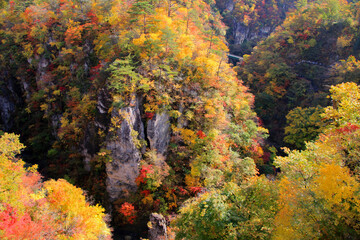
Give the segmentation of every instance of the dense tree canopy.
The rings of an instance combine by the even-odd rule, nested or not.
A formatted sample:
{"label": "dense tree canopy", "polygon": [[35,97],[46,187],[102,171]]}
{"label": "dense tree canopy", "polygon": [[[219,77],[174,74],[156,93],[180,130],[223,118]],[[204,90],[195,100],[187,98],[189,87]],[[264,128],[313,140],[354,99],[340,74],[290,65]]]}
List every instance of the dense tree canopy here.
{"label": "dense tree canopy", "polygon": [[[359,1],[338,0],[302,1],[264,0],[209,1],[197,0],[132,0],[99,0],[13,0],[0,2],[0,83],[1,130],[18,132],[27,147],[25,151],[17,136],[5,132],[0,140],[0,237],[7,239],[102,239],[110,238],[110,231],[105,222],[104,209],[98,205],[89,205],[87,198],[108,208],[112,213],[113,227],[144,224],[152,211],[167,215],[178,214],[172,225],[178,239],[359,239],[359,136],[360,63]],[[124,194],[112,198],[107,190],[112,169],[120,167],[116,154],[125,162],[135,152],[137,159],[132,165],[136,175]],[[229,63],[226,36],[232,52],[244,56],[234,69]],[[154,146],[154,133],[165,136],[161,151]],[[130,184],[120,181],[127,173],[115,177],[114,184],[125,187]],[[169,127],[166,131],[153,130],[158,123]],[[42,182],[34,164],[38,164],[40,172],[49,180]],[[117,148],[125,148],[125,141],[133,144],[118,155]],[[283,145],[287,146],[279,157],[274,155]],[[114,147],[109,143],[126,139]],[[27,165],[19,158],[20,152]],[[265,140],[270,132],[270,141]]]}
{"label": "dense tree canopy", "polygon": [[[319,139],[314,142],[307,142],[304,151],[285,149],[287,156],[275,158],[275,165],[279,167],[282,172],[274,182],[262,177],[255,176],[246,178],[243,182],[236,184],[234,180],[219,188],[211,189],[193,199],[186,201],[175,224],[179,229],[177,237],[181,239],[187,239],[195,236],[196,239],[357,239],[360,233],[358,223],[360,202],[359,189],[359,157],[358,136],[360,132],[359,119],[354,120],[353,115],[342,114],[347,110],[357,113],[360,109],[356,99],[360,91],[358,86],[353,83],[344,83],[331,88],[331,96],[337,107],[327,107],[323,116],[334,123],[327,126],[321,133]],[[243,175],[236,175],[241,179]]]}
{"label": "dense tree canopy", "polygon": [[256,110],[259,116],[264,122],[265,126],[269,128],[271,140],[280,145],[283,145],[284,128],[286,124],[285,117],[291,110],[297,107],[307,108],[320,106],[325,107],[328,103],[326,99],[329,86],[345,81],[356,81],[358,78],[349,79],[350,74],[356,75],[356,58],[349,55],[357,56],[359,53],[358,42],[358,3],[343,1],[323,1],[298,2],[296,10],[289,12],[284,22],[271,36],[254,48],[252,54],[244,56],[244,61],[239,68],[240,76],[256,95]]}
{"label": "dense tree canopy", "polygon": [[0,237],[4,239],[92,239],[110,239],[111,235],[110,230],[106,224],[105,219],[104,209],[97,205],[92,207],[86,200],[83,191],[62,179],[42,182],[41,177],[37,171],[35,166],[26,168],[24,167],[25,163],[20,159],[16,157],[24,147],[19,141],[18,136],[6,133],[0,137],[0,230]]}
{"label": "dense tree canopy", "polygon": [[260,139],[267,131],[258,125],[256,114],[252,111],[253,97],[237,77],[235,72],[227,62],[227,48],[225,42],[225,28],[213,2],[197,1],[148,1],[144,0],[128,1],[119,0],[103,1],[44,0],[40,1],[12,1],[3,3],[0,16],[0,69],[9,85],[14,85],[20,94],[13,128],[20,133],[28,147],[26,156],[29,162],[38,163],[41,171],[49,177],[62,177],[88,190],[96,200],[106,206],[110,204],[106,192],[106,164],[111,162],[112,151],[106,148],[106,142],[115,137],[123,122],[130,118],[124,109],[139,105],[140,117],[145,127],[159,114],[168,114],[172,134],[166,158],[157,154],[134,128],[130,130],[133,143],[141,152],[141,160],[139,164],[139,175],[136,180],[138,190],[127,199],[120,198],[113,201],[115,225],[139,221],[153,210],[165,213],[175,211],[183,201],[208,187],[223,186],[226,182],[236,178],[236,173],[241,171],[245,178],[255,174],[254,160],[259,160],[262,154]]}

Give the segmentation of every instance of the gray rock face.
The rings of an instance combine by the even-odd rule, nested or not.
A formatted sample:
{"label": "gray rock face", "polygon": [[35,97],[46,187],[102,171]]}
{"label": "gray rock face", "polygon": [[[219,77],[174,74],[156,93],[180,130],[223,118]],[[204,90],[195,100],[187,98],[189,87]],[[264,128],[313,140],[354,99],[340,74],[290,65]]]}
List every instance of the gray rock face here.
{"label": "gray rock face", "polygon": [[97,129],[94,123],[90,123],[87,127],[85,131],[84,137],[80,146],[81,148],[81,152],[83,156],[84,160],[84,167],[85,171],[90,172],[91,168],[90,162],[93,157],[98,150],[98,145],[99,145],[97,141],[96,134]]}
{"label": "gray rock face", "polygon": [[249,27],[243,25],[243,24],[236,22],[234,25],[234,30],[233,34],[234,40],[234,44],[241,44],[246,40],[244,39],[248,39],[249,29],[250,31]]}
{"label": "gray rock face", "polygon": [[149,239],[152,240],[166,240],[168,239],[166,219],[160,214],[156,213],[152,213],[150,216],[149,236]]}
{"label": "gray rock face", "polygon": [[108,140],[106,144],[107,149],[111,150],[112,162],[107,163],[106,167],[107,175],[107,189],[111,202],[122,197],[126,197],[128,192],[136,191],[137,187],[135,180],[139,174],[139,163],[141,159],[141,152],[136,145],[136,142],[140,139],[144,139],[144,127],[141,118],[139,107],[139,100],[136,100],[132,107],[127,107],[120,110],[113,110],[112,115],[112,119],[118,119],[119,127],[115,128],[113,135]]}
{"label": "gray rock face", "polygon": [[6,131],[10,129],[12,125],[11,116],[12,114],[15,110],[15,103],[10,100],[11,99],[4,97],[6,96],[0,96],[0,105],[1,121],[3,129],[4,130]]}
{"label": "gray rock face", "polygon": [[[271,34],[271,32],[275,30],[275,26],[266,25],[260,28],[256,28],[253,26],[249,26],[245,25],[242,21],[237,20],[234,16],[235,6],[235,0],[226,0],[222,1],[217,1],[221,11],[231,16],[232,20],[227,23],[231,29],[231,38],[230,43],[236,45],[240,45],[246,41],[253,40],[257,41],[267,37]],[[287,7],[290,4],[286,4]]]}
{"label": "gray rock face", "polygon": [[[126,197],[128,193],[136,191],[137,186],[135,181],[139,174],[139,167],[142,154],[145,153],[145,148],[139,144],[141,140],[145,140],[146,137],[149,143],[148,147],[152,150],[156,149],[157,153],[164,157],[168,147],[170,139],[170,116],[165,112],[155,114],[153,118],[147,122],[147,126],[146,130],[144,129],[144,125],[141,119],[140,106],[141,102],[140,98],[135,100],[131,107],[127,107],[119,110],[113,110],[112,115],[113,122],[118,122],[118,126],[115,128],[114,132],[109,135],[106,145],[106,149],[111,150],[111,154],[112,162],[106,164],[107,174],[107,190],[111,201],[121,198]],[[145,130],[146,132],[147,136],[145,137]]]}
{"label": "gray rock face", "polygon": [[242,44],[245,40],[249,40],[260,39],[265,38],[271,34],[271,32],[275,29],[275,25],[273,28],[267,26],[255,31],[250,27],[243,24],[239,22],[235,22],[234,25],[233,38],[234,36],[234,44],[238,44],[238,45]]}
{"label": "gray rock face", "polygon": [[181,114],[181,115],[177,120],[177,127],[180,128],[184,128],[188,125],[188,121],[184,115],[183,116],[184,112],[185,106],[184,108],[183,104],[179,104],[179,111]]}
{"label": "gray rock face", "polygon": [[104,90],[106,89],[101,89],[99,92],[97,104],[97,108],[100,114],[107,114],[109,107],[111,104],[112,99],[111,98],[108,93]]}
{"label": "gray rock face", "polygon": [[17,106],[21,101],[21,100],[20,96],[16,93],[16,88],[13,77],[12,79],[6,72],[1,74],[0,79],[1,84],[0,85],[0,129],[5,131],[9,131],[13,125],[13,120],[12,118]]}
{"label": "gray rock face", "polygon": [[[228,40],[231,45],[242,45],[246,41],[250,41],[255,43],[267,37],[274,31],[276,27],[282,23],[286,16],[286,12],[295,6],[294,0],[283,1],[283,4],[276,3],[280,11],[266,14],[277,14],[277,16],[265,16],[270,19],[274,17],[282,19],[276,23],[271,23],[271,21],[264,21],[262,26],[254,27],[256,26],[246,26],[242,20],[238,19],[235,14],[237,6],[235,0],[217,0],[216,2],[219,9],[225,17],[225,22],[230,29],[231,37],[230,34]],[[267,0],[264,2],[268,2]]]}
{"label": "gray rock face", "polygon": [[50,117],[51,122],[52,132],[53,136],[57,137],[57,132],[60,126],[61,126],[61,122],[62,114],[55,114]]}
{"label": "gray rock face", "polygon": [[84,137],[81,143],[80,148],[83,158],[84,165],[84,169],[89,173],[91,169],[91,161],[100,148],[100,141],[101,141],[98,137],[97,132],[100,130],[106,133],[107,126],[109,125],[109,121],[107,113],[111,105],[111,100],[110,96],[105,89],[101,89],[98,96],[97,107],[98,113],[94,121],[89,123],[85,130]]}
{"label": "gray rock face", "polygon": [[152,119],[148,121],[147,128],[147,136],[150,143],[150,149],[156,149],[158,153],[164,155],[166,151],[169,144],[170,138],[170,121],[169,123],[170,118],[168,114],[165,112],[156,114],[155,115]]}
{"label": "gray rock face", "polygon": [[39,89],[42,89],[48,85],[49,83],[46,79],[47,73],[46,68],[47,70],[47,67],[50,63],[51,62],[47,59],[46,59],[44,55],[40,57],[39,58],[39,62],[37,67],[36,80],[37,85]]}

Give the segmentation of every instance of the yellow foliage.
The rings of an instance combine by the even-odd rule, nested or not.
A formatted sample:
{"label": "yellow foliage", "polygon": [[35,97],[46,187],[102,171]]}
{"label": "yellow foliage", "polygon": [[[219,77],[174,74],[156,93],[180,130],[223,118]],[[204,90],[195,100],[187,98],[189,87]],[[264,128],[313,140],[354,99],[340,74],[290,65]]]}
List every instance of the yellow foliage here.
{"label": "yellow foliage", "polygon": [[0,203],[10,203],[14,206],[17,207],[19,211],[23,211],[25,207],[24,204],[24,200],[28,198],[28,190],[22,187],[23,180],[22,179],[26,174],[24,167],[23,169],[24,162],[18,159],[16,159],[16,155],[20,153],[21,149],[25,146],[19,142],[19,136],[14,134],[5,133],[0,139]]}
{"label": "yellow foliage", "polygon": [[20,153],[22,148],[26,147],[19,141],[19,135],[5,133],[1,136],[0,141],[0,156],[4,156],[5,157],[10,158],[11,161],[15,156],[15,155]]}
{"label": "yellow foliage", "polygon": [[181,137],[186,144],[190,145],[195,143],[197,137],[195,132],[189,129],[180,129],[180,131]]}
{"label": "yellow foliage", "polygon": [[200,178],[196,176],[200,176],[199,175],[187,174],[185,177],[185,183],[187,187],[200,187],[202,186],[200,182]]}
{"label": "yellow foliage", "polygon": [[176,59],[180,61],[181,60],[187,58],[192,58],[193,52],[195,48],[194,40],[192,36],[190,35],[184,34],[182,34],[176,38],[176,41],[178,45],[178,53],[176,57]]}
{"label": "yellow foliage", "polygon": [[[52,239],[69,239],[73,240],[84,239],[91,239],[95,240],[108,238],[111,234],[104,220],[105,216],[103,207],[97,206],[91,206],[87,203],[82,191],[64,180],[51,180],[46,182],[42,185],[40,181],[41,177],[36,171],[36,166],[25,169],[23,165],[26,164],[20,159],[16,159],[15,155],[19,153],[24,146],[19,142],[18,136],[6,133],[0,139],[0,203],[0,208],[4,207],[4,203],[14,207],[20,217],[24,214],[31,215],[31,224],[44,222],[52,229],[41,233],[33,239],[42,239],[43,235]],[[0,230],[0,239],[4,236]],[[14,239],[18,237],[22,239],[21,236],[14,235]]]}
{"label": "yellow foliage", "polygon": [[78,228],[83,230],[76,233],[71,239],[92,239],[96,240],[102,237],[110,235],[110,231],[103,220],[105,216],[103,208],[97,205],[95,206],[90,206],[86,201],[82,190],[72,185],[65,180],[60,179],[56,181],[51,180],[44,183],[44,188],[47,192],[47,198],[50,204],[50,208],[55,211],[57,210],[64,214],[59,220],[66,222],[69,226]]}
{"label": "yellow foliage", "polygon": [[38,45],[37,52],[37,54],[41,55],[44,51],[44,48],[40,45]]}
{"label": "yellow foliage", "polygon": [[325,109],[325,113],[321,116],[334,121],[334,125],[338,127],[339,126],[349,123],[359,123],[360,101],[360,87],[356,83],[350,82],[342,83],[331,87],[330,91],[331,95],[331,98],[333,102],[333,106],[330,106]]}
{"label": "yellow foliage", "polygon": [[210,100],[207,100],[204,107],[207,112],[207,115],[210,116],[208,117],[215,116],[217,112],[214,106],[214,102],[213,101],[209,99]]}
{"label": "yellow foliage", "polygon": [[145,34],[141,34],[141,35],[140,37],[133,40],[133,44],[139,46],[143,46],[145,41],[147,40],[147,35]]}
{"label": "yellow foliage", "polygon": [[61,91],[59,89],[54,91],[53,90],[53,94],[57,96],[61,95]]}
{"label": "yellow foliage", "polygon": [[40,109],[43,111],[47,111],[48,109],[48,104],[46,103],[44,103],[40,105]]}
{"label": "yellow foliage", "polygon": [[345,36],[339,36],[337,40],[337,43],[336,44],[338,48],[342,48],[351,46],[352,41],[352,39],[353,41],[352,36],[348,36],[344,35]]}
{"label": "yellow foliage", "polygon": [[[274,240],[284,240],[301,239],[301,235],[297,231],[297,226],[293,224],[295,219],[293,218],[298,214],[297,211],[301,211],[301,209],[297,207],[297,203],[298,197],[297,193],[299,193],[300,189],[298,189],[294,183],[290,181],[287,177],[281,179],[279,186],[279,204],[280,210],[277,214],[275,218],[275,225]],[[299,217],[298,221],[303,221]]]}
{"label": "yellow foliage", "polygon": [[360,184],[350,174],[348,169],[334,164],[323,164],[319,170],[319,174],[314,180],[313,187],[314,191],[319,197],[324,198],[329,209],[333,209],[341,206],[341,211],[348,211],[351,205],[354,205],[355,200],[356,207],[359,211],[359,201],[360,199],[356,192],[360,189]]}
{"label": "yellow foliage", "polygon": [[22,47],[24,48],[23,55],[27,58],[31,58],[33,55],[33,48],[31,44],[29,43],[27,44],[26,44]]}
{"label": "yellow foliage", "polygon": [[144,104],[145,113],[146,112],[156,112],[159,108],[159,106],[155,104],[149,104],[148,103]]}
{"label": "yellow foliage", "polygon": [[152,205],[154,200],[153,201],[153,197],[152,194],[150,194],[148,195],[141,200],[141,202],[145,205],[151,206]]}

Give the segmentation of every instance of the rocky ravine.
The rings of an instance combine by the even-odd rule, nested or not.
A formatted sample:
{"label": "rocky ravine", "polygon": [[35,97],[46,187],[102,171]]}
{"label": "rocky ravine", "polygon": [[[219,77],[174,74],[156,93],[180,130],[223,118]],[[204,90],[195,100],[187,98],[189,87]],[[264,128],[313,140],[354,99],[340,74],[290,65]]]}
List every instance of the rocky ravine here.
{"label": "rocky ravine", "polygon": [[111,155],[112,161],[106,164],[107,178],[107,189],[111,202],[119,198],[126,197],[128,193],[136,191],[137,187],[135,181],[139,174],[139,167],[142,156],[145,152],[145,147],[141,145],[141,141],[146,141],[150,150],[156,150],[159,155],[165,155],[170,139],[170,120],[169,115],[165,112],[155,114],[152,119],[148,119],[145,123],[142,121],[140,109],[141,107],[141,98],[135,98],[131,106],[116,110],[114,109],[111,114],[112,119],[117,119],[120,123],[113,133],[110,131],[106,144],[106,148],[111,151]]}

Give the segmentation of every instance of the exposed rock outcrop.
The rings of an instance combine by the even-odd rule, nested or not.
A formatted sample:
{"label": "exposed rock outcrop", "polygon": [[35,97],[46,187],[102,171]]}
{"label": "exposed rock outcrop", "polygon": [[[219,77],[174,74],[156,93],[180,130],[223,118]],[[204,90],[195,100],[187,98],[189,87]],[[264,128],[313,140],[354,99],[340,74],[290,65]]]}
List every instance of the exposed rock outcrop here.
{"label": "exposed rock outcrop", "polygon": [[80,145],[84,163],[84,168],[87,172],[91,172],[91,159],[93,158],[100,148],[100,141],[99,137],[97,133],[99,130],[106,133],[109,123],[109,116],[108,111],[111,105],[112,99],[108,93],[104,88],[99,91],[97,102],[97,112],[95,120],[88,124],[86,128],[84,133],[84,137]]}
{"label": "exposed rock outcrop", "polygon": [[145,138],[144,127],[142,122],[139,108],[140,104],[140,100],[136,99],[131,107],[126,107],[119,110],[114,109],[111,115],[113,123],[120,125],[115,127],[106,144],[107,149],[111,151],[111,155],[112,161],[106,164],[107,178],[107,190],[111,201],[122,197],[126,197],[127,193],[130,192],[136,191],[137,188],[135,180],[139,174],[139,165],[141,158],[141,152],[138,145],[139,141]]}
{"label": "exposed rock outcrop", "polygon": [[[225,24],[229,27],[227,35],[227,40],[229,44],[230,52],[237,55],[249,54],[253,46],[254,46],[261,40],[269,36],[274,31],[276,27],[280,25],[286,17],[286,13],[289,9],[294,7],[294,0],[289,0],[282,3],[278,1],[271,0],[259,1],[254,1],[250,3],[245,1],[241,4],[234,0],[216,0],[216,4],[224,18]],[[256,7],[249,12],[243,11],[242,7],[245,8],[249,8]],[[244,21],[244,16],[247,15],[247,21]]]}
{"label": "exposed rock outcrop", "polygon": [[149,227],[149,239],[152,240],[166,240],[168,239],[167,228],[166,219],[160,214],[156,213],[152,213],[150,216],[150,221],[148,225]]}
{"label": "exposed rock outcrop", "polygon": [[13,101],[5,96],[0,95],[0,106],[1,118],[1,122],[2,128],[6,131],[10,129],[12,125],[11,119],[11,115],[14,113],[15,109],[15,105]]}
{"label": "exposed rock outcrop", "polygon": [[169,144],[170,138],[170,118],[168,114],[169,113],[163,112],[161,113],[155,114],[153,118],[148,121],[147,126],[147,137],[149,141],[150,145],[150,149],[156,149],[158,153],[164,155],[166,151]]}
{"label": "exposed rock outcrop", "polygon": [[14,83],[13,79],[6,74],[2,74],[0,81],[2,83],[0,86],[0,128],[5,131],[9,131],[12,128],[13,124],[13,120],[12,116],[14,113],[16,109],[16,105],[20,104],[21,99],[16,91],[16,87]]}
{"label": "exposed rock outcrop", "polygon": [[242,44],[245,40],[259,40],[265,38],[270,35],[273,30],[274,30],[276,26],[271,27],[267,26],[265,26],[259,29],[253,29],[252,27],[244,25],[243,23],[239,22],[234,22],[233,28],[233,34],[234,44],[238,45]]}
{"label": "exposed rock outcrop", "polygon": [[[152,118],[148,120],[145,127],[142,121],[140,108],[142,103],[140,98],[135,98],[130,106],[117,110],[113,110],[111,114],[113,128],[111,127],[106,145],[106,148],[111,151],[111,155],[112,161],[106,165],[107,173],[107,190],[111,201],[121,198],[126,197],[128,193],[136,191],[137,186],[135,181],[139,174],[139,165],[145,151],[144,143],[147,141],[149,150],[155,150],[160,156],[158,157],[165,159],[166,152],[170,141],[171,128],[170,127],[170,115],[165,111],[155,114]],[[100,112],[106,112],[103,108],[103,104],[98,104],[98,108]],[[85,157],[87,152],[84,152]]]}
{"label": "exposed rock outcrop", "polygon": [[43,54],[40,58],[39,56],[39,61],[38,63],[36,77],[36,81],[38,88],[42,88],[46,87],[47,84],[49,84],[49,81],[46,80],[47,70],[47,68],[50,63],[49,59],[47,59]]}
{"label": "exposed rock outcrop", "polygon": [[85,171],[90,172],[91,168],[90,162],[93,157],[99,149],[99,143],[95,140],[97,140],[96,133],[97,130],[93,123],[89,125],[88,125],[85,131],[83,140],[80,146],[81,146],[82,153],[84,160],[84,167]]}

